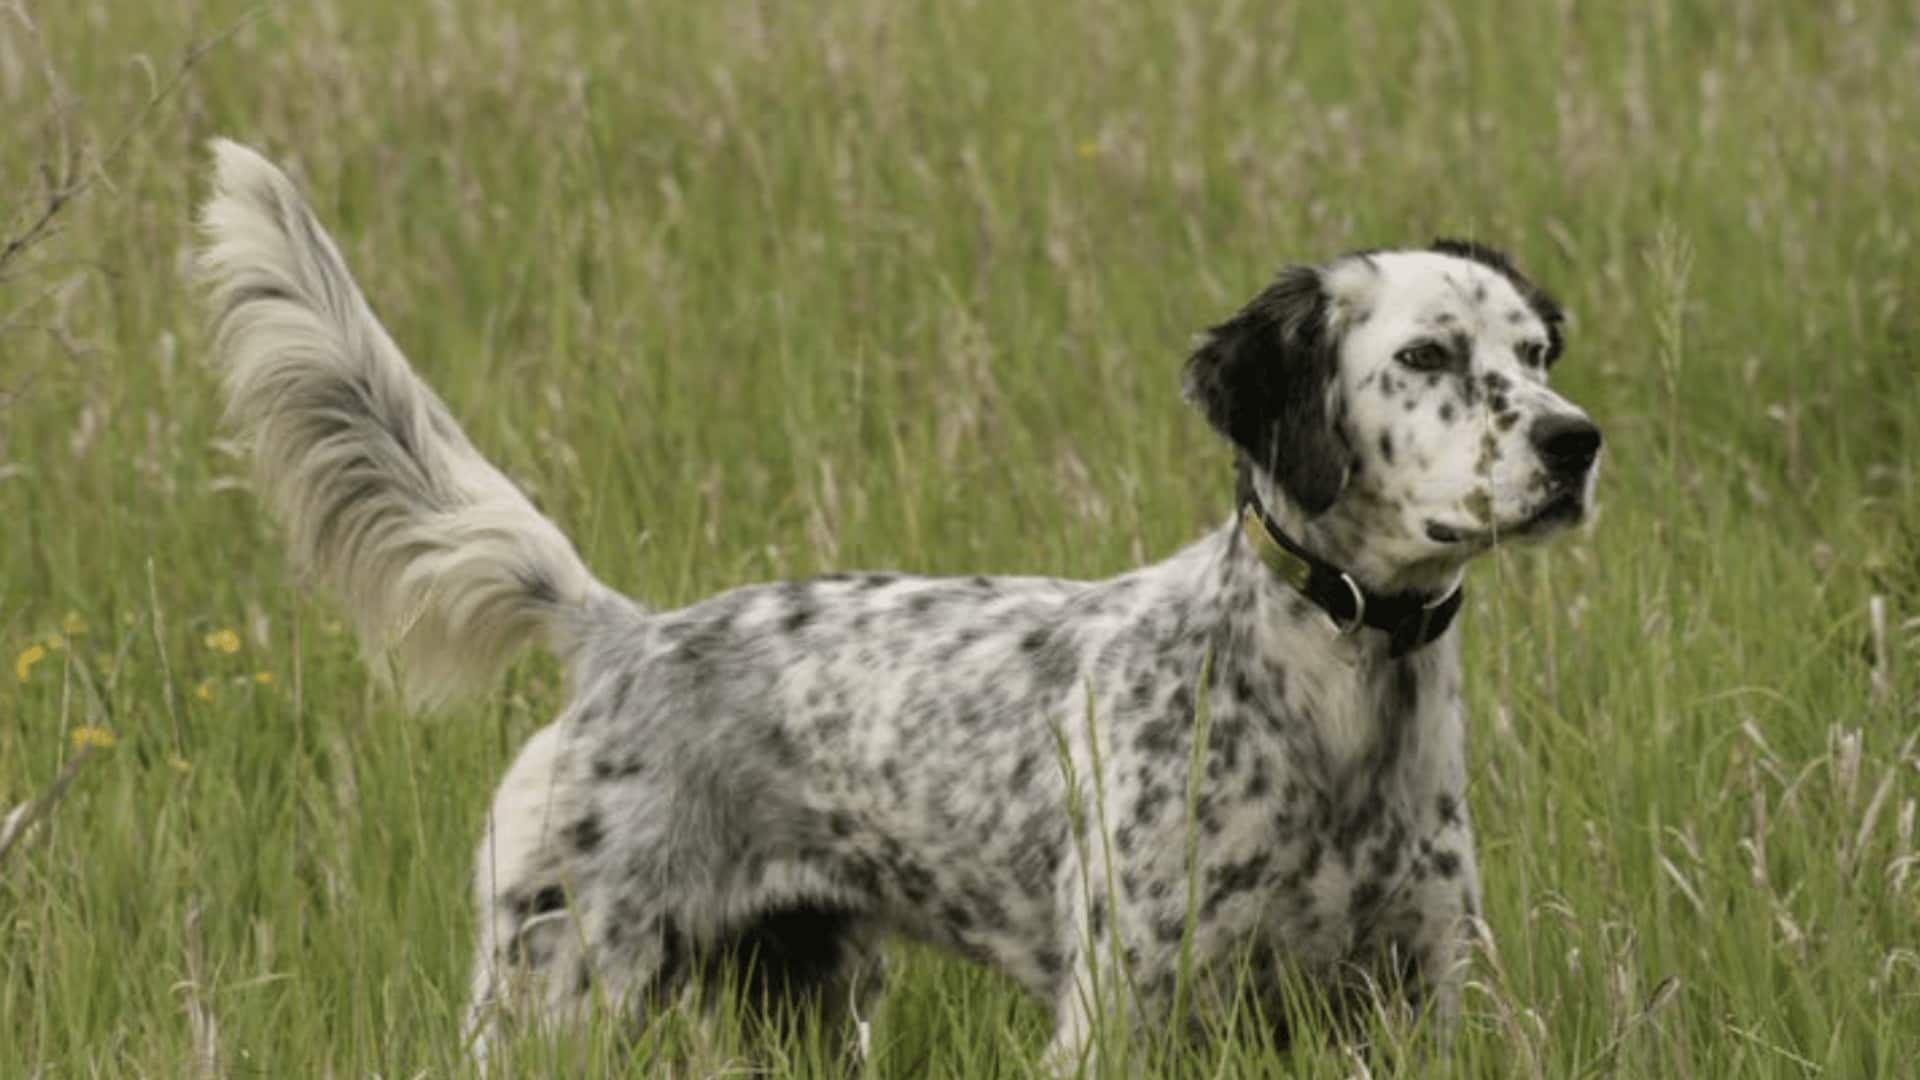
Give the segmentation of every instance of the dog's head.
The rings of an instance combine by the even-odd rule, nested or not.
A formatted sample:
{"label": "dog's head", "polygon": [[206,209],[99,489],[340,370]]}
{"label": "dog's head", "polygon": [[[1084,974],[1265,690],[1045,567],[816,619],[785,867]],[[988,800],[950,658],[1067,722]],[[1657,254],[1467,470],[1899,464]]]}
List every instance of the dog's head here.
{"label": "dog's head", "polygon": [[1602,436],[1583,411],[1548,387],[1548,372],[1563,350],[1561,308],[1499,252],[1474,242],[1442,240],[1429,249],[1353,254],[1323,266],[1292,266],[1234,317],[1213,328],[1185,366],[1185,394],[1238,450],[1252,490],[1275,516],[1374,587],[1421,587],[1454,572],[1465,559],[1501,540],[1536,537],[1581,520],[1589,509]]}

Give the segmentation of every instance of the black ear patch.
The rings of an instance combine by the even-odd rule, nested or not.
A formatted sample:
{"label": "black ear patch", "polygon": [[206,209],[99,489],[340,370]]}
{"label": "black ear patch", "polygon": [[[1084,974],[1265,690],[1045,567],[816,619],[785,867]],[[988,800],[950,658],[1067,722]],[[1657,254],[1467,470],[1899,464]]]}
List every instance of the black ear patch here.
{"label": "black ear patch", "polygon": [[1331,302],[1316,268],[1292,266],[1229,320],[1211,328],[1208,339],[1189,359],[1184,370],[1184,392],[1217,431],[1233,442],[1246,458],[1272,475],[1297,506],[1310,515],[1322,513],[1334,503],[1343,487],[1353,457],[1335,428],[1329,400],[1339,358],[1331,327]]}
{"label": "black ear patch", "polygon": [[1563,324],[1565,320],[1564,311],[1556,299],[1521,272],[1504,252],[1477,241],[1443,237],[1435,240],[1430,249],[1438,253],[1471,260],[1502,274],[1515,288],[1546,327],[1549,338],[1544,361],[1549,366],[1560,356],[1564,348]]}

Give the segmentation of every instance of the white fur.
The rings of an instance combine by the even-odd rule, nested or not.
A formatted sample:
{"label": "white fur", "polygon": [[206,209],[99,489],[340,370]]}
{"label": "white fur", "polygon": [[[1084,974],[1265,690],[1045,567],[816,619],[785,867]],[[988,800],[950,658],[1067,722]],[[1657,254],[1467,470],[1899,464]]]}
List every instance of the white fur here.
{"label": "white fur", "polygon": [[[393,651],[411,700],[430,705],[487,681],[533,633],[544,630],[552,647],[566,648],[568,619],[597,587],[570,543],[510,481],[476,452],[434,393],[418,379],[368,306],[332,243],[286,177],[257,153],[229,141],[215,140],[216,186],[199,219],[207,239],[200,263],[212,295],[216,356],[226,375],[229,418],[253,437],[259,483],[280,515],[299,561],[345,598],[361,640],[370,651]],[[550,595],[528,587],[531,580],[551,587]],[[357,399],[356,407],[341,407],[344,395]]]}

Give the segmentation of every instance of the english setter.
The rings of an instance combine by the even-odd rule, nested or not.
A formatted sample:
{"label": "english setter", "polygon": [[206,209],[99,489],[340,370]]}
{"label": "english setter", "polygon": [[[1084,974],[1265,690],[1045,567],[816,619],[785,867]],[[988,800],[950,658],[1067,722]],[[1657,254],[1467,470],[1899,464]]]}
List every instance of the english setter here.
{"label": "english setter", "polygon": [[1163,561],[1104,581],[854,573],[737,588],[678,611],[655,611],[598,583],[559,529],[477,451],[375,318],[335,247],[286,176],[254,152],[221,140],[202,256],[231,419],[252,438],[260,486],[287,528],[297,560],[343,596],[366,646],[394,654],[412,697],[428,704],[488,682],[521,644],[537,639],[565,662],[572,699],[521,751],[496,791],[476,870],[480,928],[470,1012],[483,1047],[506,1019],[570,1022],[595,1001],[615,1003],[638,1023],[692,975],[751,964],[762,1007],[844,998],[876,973],[884,936],[930,942],[993,966],[1054,1007],[1056,1062],[1085,1061],[1099,1014],[1164,1023],[1183,972],[1208,996],[1271,988],[1284,972],[1333,985],[1385,987],[1451,1021],[1480,894],[1465,789],[1458,613],[1463,566],[1499,541],[1540,535],[1582,519],[1589,506],[1602,436],[1583,412],[1547,386],[1564,322],[1558,305],[1495,250],[1470,241],[1358,254],[1291,269],[1203,339],[1184,367],[1185,396],[1237,453],[1236,511],[1219,528]]}

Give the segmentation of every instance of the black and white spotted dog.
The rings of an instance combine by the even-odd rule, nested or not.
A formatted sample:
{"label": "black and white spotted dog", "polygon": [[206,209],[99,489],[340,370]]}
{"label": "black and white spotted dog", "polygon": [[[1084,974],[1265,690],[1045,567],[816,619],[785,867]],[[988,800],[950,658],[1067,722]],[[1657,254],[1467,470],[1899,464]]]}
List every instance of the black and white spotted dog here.
{"label": "black and white spotted dog", "polygon": [[559,717],[529,740],[498,789],[478,856],[479,941],[472,987],[473,1020],[484,1041],[508,1018],[566,1022],[594,1004],[643,1014],[695,973],[750,962],[769,1003],[843,999],[875,972],[884,936],[936,943],[996,967],[1056,1008],[1055,1060],[1081,1060],[1099,1014],[1151,1025],[1167,1017],[1180,969],[1202,988],[1290,973],[1329,983],[1397,987],[1447,1022],[1456,1011],[1464,948],[1480,905],[1467,803],[1457,614],[1463,565],[1498,541],[1542,535],[1587,513],[1601,436],[1585,414],[1546,386],[1562,344],[1560,309],[1496,251],[1469,242],[1360,254],[1291,269],[1205,339],[1185,366],[1185,394],[1238,452],[1238,511],[1220,528],[1164,561],[1106,581],[855,573],[739,588],[678,611],[654,611],[599,584],[560,531],[478,453],[376,320],[331,242],[286,177],[252,151],[221,141],[203,251],[232,418],[253,438],[260,479],[305,565],[344,596],[366,643],[394,654],[415,697],[434,701],[491,679],[518,645],[536,638],[564,659],[574,696]]}

